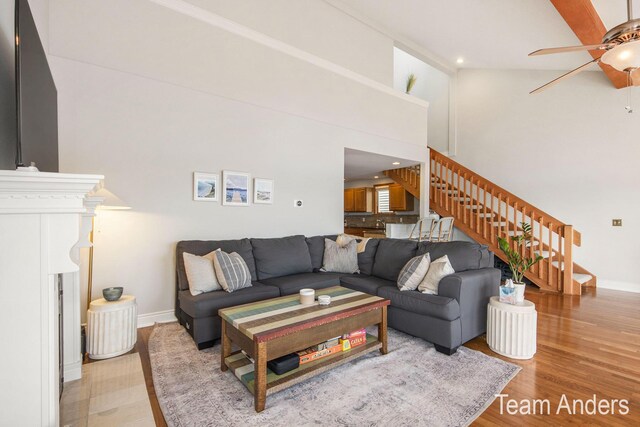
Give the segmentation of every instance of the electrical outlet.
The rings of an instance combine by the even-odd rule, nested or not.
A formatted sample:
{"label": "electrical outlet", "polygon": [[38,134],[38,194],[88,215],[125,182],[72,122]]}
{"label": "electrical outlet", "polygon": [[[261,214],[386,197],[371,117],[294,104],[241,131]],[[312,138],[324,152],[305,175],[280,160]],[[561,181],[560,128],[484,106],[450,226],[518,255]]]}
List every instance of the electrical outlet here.
{"label": "electrical outlet", "polygon": [[294,207],[298,208],[302,208],[303,206],[303,200],[294,200]]}
{"label": "electrical outlet", "polygon": [[622,219],[613,219],[612,222],[612,226],[622,227]]}

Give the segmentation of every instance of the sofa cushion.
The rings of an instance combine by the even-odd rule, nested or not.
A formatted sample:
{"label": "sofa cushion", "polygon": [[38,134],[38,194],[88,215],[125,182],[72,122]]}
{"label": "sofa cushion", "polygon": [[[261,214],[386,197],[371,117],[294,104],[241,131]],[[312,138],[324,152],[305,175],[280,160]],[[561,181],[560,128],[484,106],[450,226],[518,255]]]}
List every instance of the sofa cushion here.
{"label": "sofa cushion", "polygon": [[344,276],[340,278],[340,282],[341,286],[373,295],[377,295],[378,289],[383,286],[395,286],[394,282],[373,276],[357,275],[351,275],[349,276]]}
{"label": "sofa cushion", "polygon": [[322,267],[324,251],[324,236],[315,236],[309,237],[305,238],[310,254],[313,271],[318,271]]}
{"label": "sofa cushion", "polygon": [[372,238],[367,241],[364,252],[358,253],[358,264],[361,274],[368,275],[372,274],[374,262],[380,239]]}
{"label": "sofa cushion", "polygon": [[252,280],[256,282],[257,278],[252,246],[249,239],[239,239],[235,240],[207,241],[194,240],[178,242],[176,248],[176,259],[177,277],[179,290],[188,290],[188,282],[185,270],[183,255],[181,255],[185,252],[196,255],[202,256],[219,249],[228,253],[236,252],[243,258],[251,273]]}
{"label": "sofa cushion", "polygon": [[304,236],[300,235],[281,238],[251,239],[251,244],[253,248],[253,254],[255,261],[257,276],[260,281],[271,278],[301,273],[313,272],[310,253]]}
{"label": "sofa cushion", "polygon": [[424,315],[449,321],[455,320],[460,317],[460,310],[458,302],[453,298],[446,297],[421,293],[417,291],[401,291],[395,286],[383,286],[378,289],[378,296],[391,300],[391,306],[397,308],[418,314]]}
{"label": "sofa cushion", "polygon": [[396,281],[401,270],[408,261],[415,256],[418,244],[417,241],[397,239],[381,239],[378,245],[372,271],[372,275],[392,281]]}
{"label": "sofa cushion", "polygon": [[276,287],[279,289],[282,296],[298,293],[302,288],[320,289],[340,285],[340,278],[344,274],[336,273],[327,273],[319,272],[317,273],[305,273],[266,279],[262,281],[262,283]]}
{"label": "sofa cushion", "polygon": [[419,242],[417,254],[422,254],[429,253],[432,260],[438,259],[445,255],[447,255],[454,270],[458,272],[483,268],[489,268],[493,267],[493,263],[491,253],[486,245],[481,245],[473,242],[455,241],[450,242]]}
{"label": "sofa cushion", "polygon": [[281,296],[279,290],[274,287],[265,285],[257,282],[253,282],[252,286],[230,293],[223,290],[209,292],[194,296],[187,290],[179,291],[178,296],[180,303],[180,308],[190,316],[194,318],[217,316],[219,309]]}

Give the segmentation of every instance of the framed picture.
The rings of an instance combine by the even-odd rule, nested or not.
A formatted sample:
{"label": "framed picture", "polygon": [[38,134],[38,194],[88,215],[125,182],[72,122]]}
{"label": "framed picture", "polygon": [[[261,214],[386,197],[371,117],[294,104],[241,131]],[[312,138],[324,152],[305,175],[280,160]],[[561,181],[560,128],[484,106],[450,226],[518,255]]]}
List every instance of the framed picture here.
{"label": "framed picture", "polygon": [[194,172],[193,187],[193,199],[196,201],[206,201],[219,202],[219,175],[217,174]]}
{"label": "framed picture", "polygon": [[246,173],[229,171],[223,171],[223,205],[234,206],[249,206],[250,184],[251,183],[250,174]]}
{"label": "framed picture", "polygon": [[274,192],[274,181],[269,179],[255,178],[254,181],[254,197],[253,202],[257,204],[273,204]]}

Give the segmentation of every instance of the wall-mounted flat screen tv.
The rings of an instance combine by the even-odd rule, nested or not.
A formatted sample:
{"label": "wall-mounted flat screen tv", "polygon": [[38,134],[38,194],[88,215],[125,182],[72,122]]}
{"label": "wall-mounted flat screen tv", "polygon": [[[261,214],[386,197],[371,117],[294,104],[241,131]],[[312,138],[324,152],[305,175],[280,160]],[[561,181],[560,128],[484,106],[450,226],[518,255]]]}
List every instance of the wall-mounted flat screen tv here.
{"label": "wall-mounted flat screen tv", "polygon": [[29,4],[28,0],[16,0],[15,3],[8,1],[0,4],[0,165],[0,169],[11,169],[34,162],[40,171],[58,172],[58,133],[57,92],[47,59]]}

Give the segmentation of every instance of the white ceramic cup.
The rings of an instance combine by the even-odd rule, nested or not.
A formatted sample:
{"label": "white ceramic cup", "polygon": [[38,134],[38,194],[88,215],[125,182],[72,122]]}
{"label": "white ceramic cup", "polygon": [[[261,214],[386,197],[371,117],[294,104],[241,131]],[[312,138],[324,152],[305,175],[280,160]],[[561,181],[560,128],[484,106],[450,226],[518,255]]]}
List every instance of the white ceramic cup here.
{"label": "white ceramic cup", "polygon": [[300,292],[300,303],[303,305],[310,305],[314,303],[315,299],[315,291],[312,289],[301,289]]}

